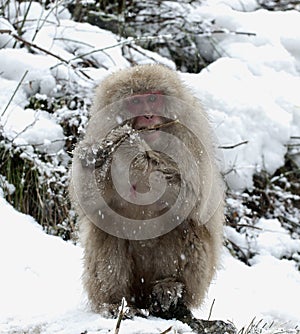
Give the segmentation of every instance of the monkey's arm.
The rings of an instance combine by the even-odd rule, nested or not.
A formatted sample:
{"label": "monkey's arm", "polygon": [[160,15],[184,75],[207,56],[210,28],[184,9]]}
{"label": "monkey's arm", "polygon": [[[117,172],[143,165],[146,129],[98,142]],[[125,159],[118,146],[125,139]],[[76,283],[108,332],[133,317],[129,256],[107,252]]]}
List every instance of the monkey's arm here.
{"label": "monkey's arm", "polygon": [[170,126],[178,122],[177,120],[169,122],[165,123],[156,125],[148,128],[142,128],[138,130],[135,130],[130,123],[127,122],[113,129],[99,142],[93,143],[88,145],[83,141],[81,145],[79,144],[77,148],[77,152],[78,156],[82,163],[86,167],[93,166],[100,168],[106,161],[111,159],[113,154],[116,150],[125,140],[129,139],[132,148],[136,148],[140,151],[146,152],[151,150],[149,146],[138,134],[151,130],[157,130],[161,128]]}
{"label": "monkey's arm", "polygon": [[125,140],[134,135],[134,131],[132,127],[127,124],[123,125],[111,130],[105,137],[98,142],[89,143],[84,141],[79,144],[77,148],[77,154],[84,168],[85,167],[90,167],[101,168],[108,160],[111,162],[113,152],[122,144]]}

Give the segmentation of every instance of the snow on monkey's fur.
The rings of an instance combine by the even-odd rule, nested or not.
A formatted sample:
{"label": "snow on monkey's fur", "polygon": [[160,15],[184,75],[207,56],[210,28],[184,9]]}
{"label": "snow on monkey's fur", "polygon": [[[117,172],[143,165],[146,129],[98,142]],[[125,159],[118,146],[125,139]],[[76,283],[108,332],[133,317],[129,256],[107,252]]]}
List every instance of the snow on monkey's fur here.
{"label": "snow on monkey's fur", "polygon": [[[84,284],[92,307],[95,311],[116,314],[122,298],[126,298],[129,307],[133,309],[148,309],[151,314],[166,317],[180,304],[190,308],[199,306],[203,300],[216,268],[222,243],[223,221],[223,190],[221,178],[214,161],[212,130],[207,121],[206,115],[200,104],[184,86],[175,72],[162,65],[143,65],[119,71],[107,77],[97,88],[90,119],[84,139],[79,143],[74,153],[70,192],[72,201],[79,218],[81,241],[84,251]],[[105,193],[106,201],[119,209],[125,215],[141,216],[142,209],[121,204],[116,198],[109,177],[105,174],[111,165],[114,150],[108,151],[108,144],[116,147],[120,139],[124,142],[129,141],[128,148],[141,153],[148,170],[143,169],[144,176],[148,177],[153,170],[160,171],[164,176],[164,171],[168,170],[166,177],[175,190],[179,188],[178,182],[188,187],[180,199],[181,204],[195,202],[190,212],[180,224],[166,233],[151,239],[135,240],[112,235],[97,226],[97,219],[108,226],[114,223],[111,217],[99,214],[104,210],[97,201],[95,192]],[[156,153],[155,157],[142,155],[149,149],[148,144],[128,122],[111,130],[116,121],[115,117],[125,104],[123,100],[131,96],[157,91],[166,97],[166,117],[170,118],[170,112],[176,114],[176,121],[165,130],[182,141],[193,154],[196,169],[191,168],[189,162],[182,162],[189,181],[184,180],[184,176],[168,157]],[[92,167],[88,164],[93,165],[98,188],[92,190],[86,178],[86,170]],[[88,162],[84,159],[91,154],[95,158]],[[118,171],[122,173],[122,164]],[[128,139],[134,133],[134,138]]]}

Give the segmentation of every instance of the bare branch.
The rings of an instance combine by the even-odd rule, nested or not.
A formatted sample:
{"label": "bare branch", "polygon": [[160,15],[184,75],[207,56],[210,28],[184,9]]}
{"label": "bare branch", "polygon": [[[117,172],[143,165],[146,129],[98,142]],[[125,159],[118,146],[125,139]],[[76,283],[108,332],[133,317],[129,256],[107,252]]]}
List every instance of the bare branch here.
{"label": "bare branch", "polygon": [[250,141],[246,140],[245,141],[235,144],[227,146],[218,146],[218,148],[223,149],[233,149],[237,147],[248,143]]}
{"label": "bare branch", "polygon": [[[63,63],[66,64],[71,65],[73,69],[76,69],[76,66],[70,63],[71,62],[64,59],[58,55],[55,54],[50,51],[43,48],[35,44],[24,39],[13,32],[13,31],[5,29],[6,30],[0,30],[0,33],[4,33],[8,34],[18,41],[28,46],[28,47],[36,49],[55,58],[59,60]],[[86,77],[86,78],[91,79],[84,71],[80,70],[80,73]]]}
{"label": "bare branch", "polygon": [[162,38],[172,38],[172,36],[170,35],[159,36],[161,35],[157,36],[153,36],[141,37],[134,38],[130,37],[118,43],[105,47],[93,50],[89,52],[84,53],[72,58],[70,61],[73,61],[98,52],[103,52],[109,49],[111,49],[119,46],[123,46],[138,41],[143,41],[154,40]]}
{"label": "bare branch", "polygon": [[172,330],[172,326],[170,326],[170,327],[165,330],[166,331],[161,332],[161,334],[165,334],[170,332]]}
{"label": "bare branch", "polygon": [[125,312],[124,308],[125,306],[125,298],[123,297],[122,299],[121,308],[119,312],[119,313],[116,326],[114,334],[118,334],[120,329],[121,323],[121,322],[123,319]]}
{"label": "bare branch", "polygon": [[300,143],[298,144],[284,144],[285,147],[291,148],[296,147],[300,147]]}
{"label": "bare branch", "polygon": [[208,319],[209,321],[210,319],[212,314],[213,306],[214,308],[215,299],[214,299],[210,308]]}
{"label": "bare branch", "polygon": [[[50,16],[54,10],[56,10],[58,7],[64,0],[59,0],[61,1],[56,1],[55,5],[49,10],[45,18],[42,18],[42,13],[38,20],[36,29],[34,34],[32,38],[32,42],[33,42],[37,35],[37,34],[47,21]],[[57,16],[56,15],[56,20],[59,21]],[[38,24],[42,21],[41,25]]]}
{"label": "bare branch", "polygon": [[211,35],[209,34],[226,34],[241,35],[252,36],[256,36],[256,33],[252,32],[233,31],[232,31],[225,29],[221,29],[219,30],[214,30],[208,33],[203,33],[203,35],[207,34]]}
{"label": "bare branch", "polygon": [[28,73],[28,70],[26,70],[18,84],[15,90],[3,111],[1,115],[2,118],[3,116],[7,110],[12,101],[20,87],[25,78]]}

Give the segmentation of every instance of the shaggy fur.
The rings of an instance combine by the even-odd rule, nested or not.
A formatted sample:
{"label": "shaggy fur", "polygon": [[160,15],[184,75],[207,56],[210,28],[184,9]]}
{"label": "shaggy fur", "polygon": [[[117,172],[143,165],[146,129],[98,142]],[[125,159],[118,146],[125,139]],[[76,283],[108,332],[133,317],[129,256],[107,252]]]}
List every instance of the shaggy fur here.
{"label": "shaggy fur", "polygon": [[[207,117],[200,105],[183,84],[175,72],[161,65],[142,65],[117,72],[107,77],[97,89],[90,120],[85,137],[79,144],[74,153],[73,170],[71,180],[70,194],[75,209],[79,217],[81,243],[84,249],[84,273],[83,280],[92,308],[98,312],[109,312],[115,314],[121,300],[124,296],[132,309],[148,309],[151,314],[170,318],[170,312],[179,304],[191,308],[199,306],[203,300],[216,268],[222,242],[223,208],[223,191],[221,178],[215,164],[212,146],[212,134],[208,123],[203,121]],[[98,213],[101,208],[97,206],[93,192],[82,194],[75,191],[72,184],[76,178],[82,184],[82,188],[87,187],[84,166],[78,163],[79,149],[88,148],[102,139],[109,122],[109,113],[120,99],[130,95],[157,91],[185,102],[187,108],[178,111],[182,120],[189,124],[193,132],[201,135],[201,144],[183,131],[179,123],[169,130],[186,143],[197,159],[199,177],[197,173],[192,174],[193,179],[192,190],[200,187],[199,196],[193,209],[184,222],[166,234],[149,240],[129,240],[115,237],[98,228],[85,213],[80,204],[84,202],[89,206],[95,206],[94,211]],[[176,110],[178,103],[170,103],[167,108]],[[181,201],[190,200],[188,192]],[[185,168],[189,172],[188,162]]]}

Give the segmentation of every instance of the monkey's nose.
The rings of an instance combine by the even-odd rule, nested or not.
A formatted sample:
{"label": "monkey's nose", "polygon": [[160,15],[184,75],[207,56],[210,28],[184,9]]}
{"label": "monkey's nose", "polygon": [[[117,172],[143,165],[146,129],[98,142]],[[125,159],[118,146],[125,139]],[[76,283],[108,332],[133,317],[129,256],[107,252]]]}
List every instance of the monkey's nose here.
{"label": "monkey's nose", "polygon": [[143,115],[144,118],[148,119],[152,119],[153,117],[153,115]]}

